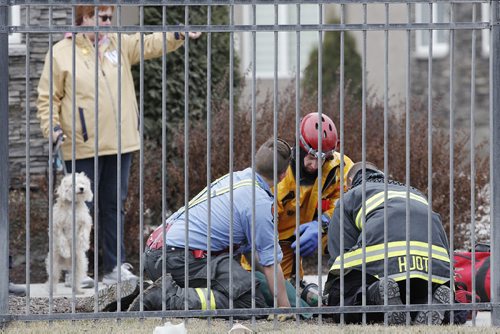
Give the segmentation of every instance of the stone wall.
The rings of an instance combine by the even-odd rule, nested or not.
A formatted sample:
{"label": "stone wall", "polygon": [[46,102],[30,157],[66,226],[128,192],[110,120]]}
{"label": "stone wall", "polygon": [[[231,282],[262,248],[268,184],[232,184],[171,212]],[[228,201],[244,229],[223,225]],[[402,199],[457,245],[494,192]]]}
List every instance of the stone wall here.
{"label": "stone wall", "polygon": [[[37,95],[36,91],[40,75],[43,68],[45,56],[49,48],[49,41],[48,34],[43,33],[31,33],[29,37],[29,45],[26,44],[27,37],[23,33],[21,45],[10,45],[9,50],[9,154],[11,187],[15,188],[24,187],[26,183],[26,155],[27,151],[26,142],[26,101],[29,95],[29,129],[30,185],[36,189],[41,182],[45,182],[48,166],[48,141],[42,136],[39,123],[36,117],[36,108],[35,104]],[[48,8],[33,6],[30,10],[30,25],[48,26]],[[59,7],[53,7],[53,25],[71,24],[71,17],[66,9]],[[26,75],[26,56],[29,51],[29,79]],[[21,24],[26,22],[25,10],[21,10]],[[53,34],[54,43],[62,38],[62,34]],[[27,94],[26,80],[29,80],[29,91]]]}

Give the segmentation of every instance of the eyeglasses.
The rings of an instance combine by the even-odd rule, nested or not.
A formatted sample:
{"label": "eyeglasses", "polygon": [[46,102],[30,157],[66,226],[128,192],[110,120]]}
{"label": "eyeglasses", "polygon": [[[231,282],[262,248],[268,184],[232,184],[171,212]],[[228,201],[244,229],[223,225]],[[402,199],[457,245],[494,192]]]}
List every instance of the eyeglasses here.
{"label": "eyeglasses", "polygon": [[107,22],[109,19],[110,23],[112,19],[112,15],[99,15],[99,17],[102,21],[103,22]]}

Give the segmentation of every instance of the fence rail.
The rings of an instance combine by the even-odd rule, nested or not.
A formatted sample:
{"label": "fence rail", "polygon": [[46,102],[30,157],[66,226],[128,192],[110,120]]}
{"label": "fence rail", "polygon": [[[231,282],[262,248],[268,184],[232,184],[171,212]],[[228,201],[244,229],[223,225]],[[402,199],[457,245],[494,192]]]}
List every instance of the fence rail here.
{"label": "fence rail", "polygon": [[[389,2],[387,0],[188,0],[153,1],[153,0],[105,1],[106,5],[116,6],[118,12],[117,24],[112,26],[98,26],[97,23],[88,26],[76,26],[71,16],[74,15],[76,5],[102,6],[100,1],[38,1],[38,0],[0,0],[0,77],[9,78],[9,34],[22,34],[26,46],[25,85],[26,92],[17,92],[20,95],[25,94],[26,121],[25,135],[26,155],[26,282],[28,286],[25,315],[9,312],[9,236],[19,231],[11,231],[11,214],[9,205],[11,158],[9,154],[10,126],[9,95],[14,95],[12,79],[0,81],[0,323],[11,320],[41,320],[136,318],[137,317],[206,317],[228,316],[250,316],[252,318],[269,314],[294,314],[316,313],[321,324],[323,315],[363,313],[363,323],[366,323],[366,315],[375,312],[406,311],[408,326],[410,324],[410,311],[491,311],[491,325],[500,326],[500,275],[498,274],[500,245],[500,173],[495,171],[500,162],[500,6],[495,0],[402,0]],[[433,194],[433,184],[438,183],[436,174],[444,171],[433,169],[433,137],[437,130],[449,131],[449,176],[446,176],[450,183],[450,253],[454,251],[454,200],[457,195],[454,188],[454,168],[457,167],[454,157],[455,110],[468,109],[470,119],[469,127],[465,127],[472,139],[469,142],[470,163],[470,245],[474,249],[476,243],[475,224],[478,205],[476,205],[476,155],[483,154],[476,149],[476,114],[483,110],[477,104],[479,89],[476,87],[477,77],[483,75],[482,82],[488,81],[488,119],[481,120],[489,124],[487,143],[489,158],[489,190],[490,217],[489,218],[491,228],[491,302],[473,302],[470,304],[451,303],[445,305],[434,304],[409,305],[410,289],[405,294],[407,301],[404,305],[366,305],[367,286],[366,278],[363,281],[362,306],[344,306],[344,282],[341,280],[341,305],[339,307],[321,306],[316,307],[278,308],[277,296],[273,296],[274,307],[255,308],[255,266],[252,264],[252,308],[235,309],[232,291],[229,293],[229,308],[220,310],[188,310],[187,293],[185,294],[185,310],[167,310],[165,298],[161,311],[123,312],[120,301],[117,303],[118,312],[97,312],[97,302],[95,302],[95,313],[80,313],[75,311],[77,297],[73,290],[71,313],[53,313],[54,291],[50,284],[48,301],[50,303],[49,314],[33,314],[29,310],[31,299],[29,287],[33,279],[39,279],[31,276],[30,212],[30,142],[33,129],[30,126],[31,113],[36,109],[30,95],[37,89],[31,84],[41,73],[31,73],[33,59],[30,40],[48,35],[48,51],[50,55],[54,50],[54,35],[69,34],[74,38],[79,33],[141,33],[138,47],[140,67],[138,117],[141,119],[138,125],[141,153],[139,166],[140,201],[139,216],[139,231],[144,229],[144,175],[148,161],[144,160],[144,33],[154,32],[188,33],[188,32],[203,32],[207,37],[206,77],[208,78],[205,111],[207,132],[206,144],[206,167],[208,193],[211,193],[212,165],[217,158],[212,157],[213,107],[215,103],[213,82],[212,41],[217,34],[229,34],[229,95],[227,101],[229,110],[229,165],[231,202],[233,201],[233,175],[235,148],[234,118],[236,114],[234,81],[236,67],[234,60],[237,52],[246,52],[251,65],[247,79],[250,87],[246,89],[250,100],[251,149],[249,160],[254,171],[257,138],[257,122],[262,113],[258,114],[257,86],[260,85],[256,65],[260,55],[257,54],[258,36],[272,33],[273,77],[267,80],[268,87],[272,84],[272,105],[269,109],[273,114],[272,136],[279,137],[278,118],[281,115],[278,97],[284,93],[279,89],[279,80],[295,81],[294,126],[290,118],[288,126],[293,127],[295,155],[300,156],[299,123],[301,112],[301,90],[304,77],[301,71],[301,48],[308,41],[301,40],[302,33],[317,32],[317,105],[315,106],[320,114],[327,111],[322,99],[329,93],[324,91],[322,76],[329,72],[321,66],[326,63],[322,50],[326,43],[326,33],[339,32],[340,68],[327,70],[340,71],[337,94],[339,95],[340,170],[345,165],[343,154],[347,151],[344,137],[351,129],[345,128],[345,89],[348,85],[345,76],[347,59],[344,59],[346,33],[357,33],[358,52],[361,53],[361,78],[360,106],[362,119],[357,120],[361,123],[361,161],[371,160],[367,155],[368,76],[377,71],[377,67],[383,67],[381,84],[382,106],[379,111],[383,113],[383,133],[379,134],[383,144],[383,170],[389,176],[390,74],[400,71],[405,78],[400,84],[405,85],[403,113],[407,118],[402,141],[405,140],[405,152],[398,152],[405,156],[404,165],[398,167],[405,170],[406,180],[409,180],[413,168],[410,165],[412,139],[410,139],[411,128],[410,117],[414,112],[411,105],[414,94],[412,90],[416,84],[426,87],[423,90],[427,98],[425,106],[427,108],[428,134],[427,136],[427,187],[429,206],[428,239],[432,239],[431,222],[433,195],[437,197],[442,194]],[[190,117],[190,91],[191,89],[190,48],[195,48],[187,37],[184,47],[184,204],[187,207],[185,214],[188,221],[190,208],[190,168],[197,168],[197,162],[190,161],[192,155],[190,143],[193,134],[188,126],[194,122]],[[167,60],[166,52],[161,56],[163,81],[157,94],[162,96],[161,110],[161,223],[165,228],[167,214]],[[99,110],[100,89],[108,89],[111,96],[114,89],[117,89],[116,117],[121,131],[122,109],[129,107],[122,105],[122,39],[118,38],[116,66],[118,70],[117,87],[103,87],[99,80],[94,80],[95,111]],[[47,209],[49,218],[49,254],[53,253],[53,166],[48,164],[49,204]],[[449,128],[444,129],[432,122],[438,111],[435,102],[444,96],[449,98],[449,104],[444,109],[449,110]],[[283,77],[279,71],[280,61],[277,50],[286,49],[296,69],[294,75]],[[145,6],[162,6],[162,25],[148,25],[143,23]],[[383,58],[372,61],[369,33],[382,33],[378,45],[383,45]],[[207,6],[207,24],[190,24],[190,11],[195,6]],[[166,14],[172,6],[185,6],[184,21],[177,24],[167,24]],[[223,6],[229,8],[226,24],[212,24],[212,7]],[[317,22],[301,23],[301,8],[308,5],[317,5]],[[138,24],[122,24],[121,8],[133,9],[137,7],[137,14],[142,22]],[[272,8],[274,24],[258,24],[257,9],[267,4],[266,8]],[[399,51],[388,51],[393,32],[405,34],[405,40]],[[296,23],[283,22],[281,9],[285,6],[293,7],[297,14]],[[435,22],[432,16],[438,5],[448,5],[446,15],[449,15],[443,22]],[[43,9],[49,11],[48,18],[39,18],[42,23],[33,23],[30,16],[30,9]],[[65,24],[54,24],[53,10],[66,10],[70,15]],[[399,17],[394,18],[389,11],[392,5],[406,5],[406,16],[403,20]],[[9,23],[10,10],[15,6],[21,7],[25,23],[21,14],[19,24]],[[325,23],[325,6],[335,6],[331,11],[340,17],[339,23]],[[458,51],[466,49],[470,58],[470,68],[458,65]],[[117,139],[117,173],[122,173],[122,134]],[[50,74],[50,117],[52,119],[54,105],[53,86],[53,64],[51,60],[49,74]],[[417,22],[416,6],[426,6],[428,11],[421,15],[431,15],[428,22]],[[120,220],[123,203],[120,198],[123,180],[117,182],[117,220]],[[459,6],[471,6],[472,14],[465,18],[457,19],[455,15]],[[244,22],[243,13],[235,20],[235,7],[249,6],[249,22]],[[75,129],[78,117],[76,95],[72,95],[72,129]],[[347,17],[346,6],[359,5],[362,13],[358,16]],[[317,258],[317,272],[322,293],[322,260],[324,256],[320,251]],[[423,33],[418,41],[427,51],[427,57],[417,56],[416,33]],[[252,241],[255,239],[255,186],[252,195]],[[73,170],[76,167],[76,136],[73,132],[72,158],[68,161]],[[362,230],[363,272],[366,273],[366,231]],[[438,80],[447,76],[448,92],[433,88]],[[401,56],[405,64],[400,69],[390,66],[390,59]],[[470,95],[470,106],[457,105],[460,93]],[[71,60],[71,73],[76,76],[75,42],[73,39]],[[478,51],[482,43],[477,43],[482,32],[490,33],[482,36],[483,47],[487,46],[487,54],[479,56]],[[478,63],[489,56],[487,73],[480,72]],[[141,297],[144,291],[142,286],[144,261],[142,257],[139,258]],[[458,44],[455,39],[469,32],[471,35],[466,44]],[[427,71],[427,76],[417,73],[413,77],[412,66],[419,66]],[[91,64],[97,78],[100,72],[98,54],[95,55],[95,64]],[[278,183],[276,151],[274,157],[274,190]],[[228,224],[231,226],[230,255],[233,255],[233,217]],[[235,48],[235,35],[243,36],[242,46]],[[344,208],[344,191],[339,191],[339,208]],[[291,42],[291,35],[296,43],[288,50],[282,41]],[[438,43],[448,43],[442,58]],[[186,262],[184,285],[188,290],[188,269]],[[365,206],[361,216],[361,227],[367,218]],[[49,156],[53,155],[53,140],[49,139]],[[375,5],[383,8],[382,14],[369,6]],[[376,21],[368,20],[368,15],[380,15]],[[163,34],[162,49],[166,49],[166,34]],[[97,255],[94,257],[94,269],[97,278]],[[321,199],[317,205],[318,215],[322,213]],[[208,236],[208,252],[210,254],[212,239]],[[390,233],[387,228],[388,217],[385,215],[385,233]],[[96,115],[95,133],[100,133]],[[141,252],[144,247],[140,232],[139,235]],[[345,274],[344,262],[341,262],[341,275]],[[211,280],[207,279],[209,292],[213,287]],[[479,15],[479,9],[486,10],[488,15]],[[98,234],[95,232],[95,246],[98,249]],[[295,266],[300,267],[300,259],[295,257]],[[210,212],[212,197],[208,196],[208,207]],[[255,172],[251,175],[254,184],[257,180]],[[296,212],[299,217],[301,209],[297,203]],[[276,267],[274,268],[274,282],[278,276]],[[410,184],[406,185],[409,203]],[[185,234],[186,245],[190,239],[188,232]],[[343,177],[338,189],[345,187]],[[318,198],[321,198],[323,190],[318,188]],[[428,289],[429,300],[432,294],[430,283]],[[117,228],[117,234],[120,240],[122,230]],[[118,246],[117,257],[121,257],[121,248]],[[406,228],[409,230],[409,215],[406,220]],[[75,237],[75,221],[73,220],[73,238]],[[274,220],[278,221],[277,210],[274,212]],[[74,77],[71,85],[74,88],[77,85]],[[211,215],[208,215],[208,226],[211,226]],[[94,221],[98,221],[98,213],[94,213]],[[76,252],[75,246],[72,247],[72,258]],[[432,257],[432,250],[428,249],[428,257]],[[436,33],[447,33],[444,38]],[[296,229],[301,222],[296,218]],[[294,284],[299,285],[299,274]],[[296,169],[302,168],[297,160]],[[323,171],[320,163],[318,175]],[[471,81],[460,80],[467,76]],[[387,183],[385,199],[388,200]],[[164,265],[161,273],[167,273]],[[278,253],[275,246],[275,261]],[[252,244],[252,255],[256,247]],[[389,258],[385,249],[385,260]],[[94,161],[99,160],[96,152]],[[469,84],[467,91],[462,88]],[[449,275],[453,284],[453,274]],[[99,170],[95,161],[95,170]],[[298,185],[296,193],[301,191]],[[409,260],[409,248],[406,255]],[[207,306],[211,297],[207,297]],[[432,271],[432,260],[429,271]],[[93,189],[96,196],[97,188]]]}

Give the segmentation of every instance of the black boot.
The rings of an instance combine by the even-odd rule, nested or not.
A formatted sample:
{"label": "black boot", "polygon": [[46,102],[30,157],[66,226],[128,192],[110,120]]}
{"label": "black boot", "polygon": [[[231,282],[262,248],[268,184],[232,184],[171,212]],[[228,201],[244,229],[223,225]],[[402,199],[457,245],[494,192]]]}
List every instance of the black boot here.
{"label": "black boot", "polygon": [[[162,310],[162,296],[163,288],[162,290],[163,279],[164,278],[160,277],[143,292],[143,311]],[[173,296],[179,295],[183,295],[182,289],[175,282],[170,274],[166,274],[165,279],[165,295],[166,305],[167,309],[177,309],[175,308],[171,308],[171,300]],[[138,295],[129,306],[128,311],[140,311],[140,295]]]}
{"label": "black boot", "polygon": [[[183,310],[184,308],[185,293],[186,289],[179,287],[170,274],[166,274],[164,278],[165,280],[164,290],[162,289],[163,277],[158,278],[153,284],[144,291],[143,296],[143,310],[145,311],[162,310],[162,302],[163,290],[164,292],[166,310]],[[194,310],[207,309],[206,304],[203,308],[203,303],[205,303],[205,299],[201,300],[201,296],[206,289],[196,288],[190,288],[187,290],[188,310]],[[140,295],[134,299],[129,308],[128,311],[140,311]]]}
{"label": "black boot", "polygon": [[[387,305],[403,305],[400,294],[399,286],[397,282],[390,278],[385,279],[383,278],[371,284],[367,290],[367,297],[369,304],[378,305],[384,305],[384,301],[385,281],[387,282],[387,296],[388,300]],[[406,320],[406,316],[405,312],[388,312],[388,325],[397,325],[404,324]]]}

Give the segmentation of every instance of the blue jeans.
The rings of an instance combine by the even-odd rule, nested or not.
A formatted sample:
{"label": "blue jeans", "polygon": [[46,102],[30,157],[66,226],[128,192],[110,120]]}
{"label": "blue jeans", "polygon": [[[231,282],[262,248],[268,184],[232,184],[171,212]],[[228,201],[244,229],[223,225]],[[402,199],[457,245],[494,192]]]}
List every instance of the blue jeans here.
{"label": "blue jeans", "polygon": [[[94,221],[94,228],[98,227],[99,244],[102,248],[103,268],[104,274],[111,272],[117,265],[117,197],[117,155],[98,156],[98,174],[96,178],[94,175],[94,158],[80,159],[75,161],[75,171],[85,173],[91,181],[92,192],[94,189],[94,181],[97,182],[98,190],[98,194],[94,194],[94,200],[97,196],[98,202],[98,221]],[[119,241],[121,250],[121,257],[120,266],[125,260],[124,237],[124,207],[128,191],[128,184],[132,157],[132,153],[121,154],[121,192],[120,196],[121,202],[120,222],[121,240]],[[72,171],[71,160],[65,162],[69,174]],[[94,201],[87,203],[90,210],[93,211]]]}

